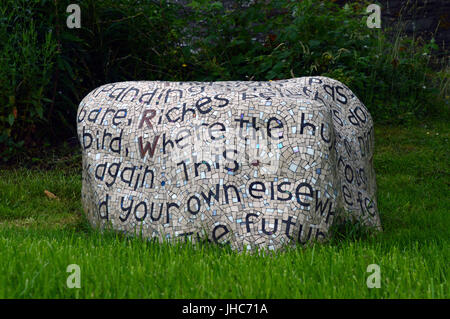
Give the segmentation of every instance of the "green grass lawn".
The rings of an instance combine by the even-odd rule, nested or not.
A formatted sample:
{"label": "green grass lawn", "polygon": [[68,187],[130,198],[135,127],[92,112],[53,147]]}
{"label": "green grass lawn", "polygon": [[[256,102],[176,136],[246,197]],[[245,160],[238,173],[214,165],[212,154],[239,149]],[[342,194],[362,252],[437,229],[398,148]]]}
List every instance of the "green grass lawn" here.
{"label": "green grass lawn", "polygon": [[[55,168],[47,171],[21,168],[0,171],[0,298],[331,298],[449,298],[448,272],[450,231],[449,204],[449,128],[446,122],[434,122],[426,126],[400,127],[376,126],[376,142],[375,165],[377,176],[379,208],[384,232],[369,237],[351,228],[327,243],[293,249],[267,255],[238,253],[209,244],[200,244],[196,246],[158,244],[108,233],[102,234],[90,228],[83,217],[80,200],[81,180],[79,154],[69,163],[58,159],[49,164]],[[70,274],[65,270],[69,264],[79,264],[81,271],[81,288],[69,289],[65,283]],[[369,264],[379,264],[381,272],[381,288],[369,289],[366,284]],[[48,190],[57,195],[58,199],[48,199],[43,190]]]}

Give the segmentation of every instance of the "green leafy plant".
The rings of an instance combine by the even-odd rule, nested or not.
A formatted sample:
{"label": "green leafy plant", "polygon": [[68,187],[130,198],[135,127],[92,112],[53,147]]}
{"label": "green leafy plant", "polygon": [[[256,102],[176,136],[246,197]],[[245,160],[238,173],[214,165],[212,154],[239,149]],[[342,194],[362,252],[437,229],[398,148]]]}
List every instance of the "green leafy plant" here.
{"label": "green leafy plant", "polygon": [[409,38],[404,34],[401,20],[391,28],[369,29],[366,23],[368,1],[356,1],[340,6],[331,1],[293,0],[255,1],[234,1],[231,7],[219,1],[195,0],[184,6],[171,1],[107,0],[101,1],[87,0],[80,3],[82,20],[80,29],[69,29],[66,25],[67,14],[65,10],[70,1],[56,1],[44,0],[22,1],[5,0],[0,3],[0,106],[0,154],[4,161],[28,152],[42,151],[44,145],[58,145],[76,140],[76,113],[79,102],[91,90],[105,83],[136,80],[199,81],[235,80],[271,80],[314,75],[328,76],[343,82],[364,102],[377,122],[407,123],[434,116],[448,118],[448,97],[449,71],[448,56],[444,54],[439,61],[433,56],[438,48],[434,40],[426,41],[418,37]]}

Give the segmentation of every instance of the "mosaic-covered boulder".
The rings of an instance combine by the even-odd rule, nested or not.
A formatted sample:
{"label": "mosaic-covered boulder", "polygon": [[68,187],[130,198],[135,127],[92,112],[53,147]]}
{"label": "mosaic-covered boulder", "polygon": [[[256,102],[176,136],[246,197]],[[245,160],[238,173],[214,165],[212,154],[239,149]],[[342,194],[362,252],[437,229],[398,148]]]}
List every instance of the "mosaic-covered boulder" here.
{"label": "mosaic-covered boulder", "polygon": [[78,136],[82,149],[83,167],[82,200],[84,209],[91,224],[102,228],[108,225],[118,231],[163,240],[206,238],[213,242],[229,244],[237,250],[260,248],[277,249],[288,243],[321,241],[328,237],[331,224],[338,215],[351,217],[369,226],[381,228],[377,207],[375,175],[373,167],[374,133],[372,119],[367,109],[343,83],[326,77],[303,77],[285,80],[262,82],[169,82],[155,81],[123,82],[104,85],[89,93],[80,104],[77,115]]}

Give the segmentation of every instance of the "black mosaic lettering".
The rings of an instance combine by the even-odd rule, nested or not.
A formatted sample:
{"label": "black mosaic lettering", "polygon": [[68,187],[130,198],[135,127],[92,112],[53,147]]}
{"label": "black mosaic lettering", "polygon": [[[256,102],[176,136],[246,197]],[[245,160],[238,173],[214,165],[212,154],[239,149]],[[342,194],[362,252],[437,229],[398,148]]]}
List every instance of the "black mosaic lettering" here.
{"label": "black mosaic lettering", "polygon": [[372,164],[374,139],[373,122],[368,110],[344,84],[329,78],[317,76],[267,82],[128,82],[108,84],[98,88],[86,96],[80,104],[76,117],[79,138],[83,154],[83,207],[91,224],[103,227],[111,225],[116,229],[133,235],[137,229],[145,236],[163,240],[180,238],[194,241],[205,240],[229,245],[236,250],[259,248],[278,249],[287,243],[305,244],[310,241],[324,241],[329,235],[329,229],[338,212],[343,210],[369,226],[381,228],[376,200],[374,172]]}

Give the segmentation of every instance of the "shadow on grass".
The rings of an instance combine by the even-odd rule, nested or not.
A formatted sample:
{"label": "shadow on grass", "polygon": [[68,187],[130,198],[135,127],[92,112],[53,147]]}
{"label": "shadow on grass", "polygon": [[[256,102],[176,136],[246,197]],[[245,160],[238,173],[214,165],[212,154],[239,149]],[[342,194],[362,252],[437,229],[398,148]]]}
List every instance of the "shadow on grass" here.
{"label": "shadow on grass", "polygon": [[337,246],[351,241],[355,242],[364,241],[368,241],[373,240],[379,233],[380,235],[380,230],[373,227],[367,226],[364,222],[360,220],[350,219],[337,219],[330,228],[330,232],[329,243],[331,245]]}

